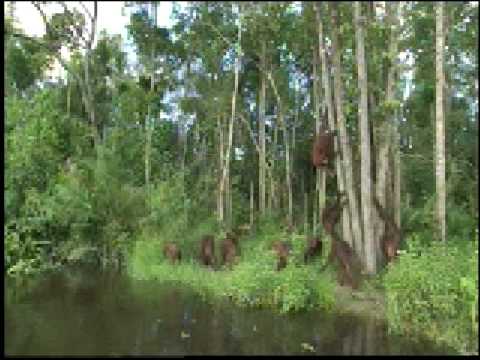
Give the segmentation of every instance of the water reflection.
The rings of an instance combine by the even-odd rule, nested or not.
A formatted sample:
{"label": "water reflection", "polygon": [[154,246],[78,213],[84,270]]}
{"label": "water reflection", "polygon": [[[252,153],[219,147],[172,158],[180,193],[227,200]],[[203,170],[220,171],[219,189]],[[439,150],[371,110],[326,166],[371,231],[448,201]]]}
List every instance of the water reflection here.
{"label": "water reflection", "polygon": [[387,335],[384,323],[371,318],[364,319],[313,312],[281,316],[267,310],[244,309],[233,306],[226,301],[220,301],[210,304],[203,301],[194,293],[173,284],[161,285],[153,281],[135,281],[114,273],[104,273],[100,274],[82,269],[73,269],[60,273],[48,275],[34,281],[23,281],[19,283],[9,280],[5,281],[5,352],[9,355],[179,355],[230,354],[235,355],[299,354],[364,355],[397,354],[446,354],[446,350],[433,347],[427,343],[412,343],[400,338]]}

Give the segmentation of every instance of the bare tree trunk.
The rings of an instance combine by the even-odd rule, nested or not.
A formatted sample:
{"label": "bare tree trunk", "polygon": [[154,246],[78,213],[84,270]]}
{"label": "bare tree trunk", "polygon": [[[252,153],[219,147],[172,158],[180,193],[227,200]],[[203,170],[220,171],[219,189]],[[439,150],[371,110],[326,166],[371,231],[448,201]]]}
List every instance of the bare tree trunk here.
{"label": "bare tree trunk", "polygon": [[278,196],[276,192],[276,183],[274,170],[275,166],[275,160],[277,155],[278,133],[278,127],[276,123],[272,123],[274,135],[273,133],[273,141],[272,162],[270,174],[271,174],[270,180],[271,190],[272,209],[278,210],[279,208],[279,200]]}
{"label": "bare tree trunk", "polygon": [[[219,174],[222,170],[224,165],[224,135],[223,124],[221,120],[222,116],[218,114],[217,122],[217,126],[219,138]],[[224,219],[224,215],[223,196],[221,185],[221,178],[220,178],[217,196],[217,216],[219,223],[223,223]]]}
{"label": "bare tree trunk", "polygon": [[290,229],[294,225],[293,220],[293,191],[291,173],[291,167],[290,160],[291,156],[290,152],[289,133],[288,129],[285,126],[284,133],[284,137],[286,145],[285,144],[286,158],[286,176],[288,191],[288,220]]}
{"label": "bare tree trunk", "polygon": [[[313,51],[313,79],[314,77],[313,86],[314,107],[315,119],[315,134],[319,135],[321,125],[320,114],[320,87],[318,74],[319,52],[319,48],[315,45],[312,47]],[[318,223],[320,226],[320,218],[322,213],[325,206],[326,178],[325,171],[322,171],[318,168],[316,168],[316,198],[318,202],[318,217],[319,215]]]}
{"label": "bare tree trunk", "polygon": [[283,132],[285,151],[286,180],[287,185],[288,201],[288,225],[293,227],[293,216],[292,187],[291,182],[290,159],[290,147],[287,127],[285,123],[283,105],[272,76],[270,72],[267,74],[275,94],[277,101],[279,110],[278,115],[279,122]]}
{"label": "bare tree trunk", "polygon": [[[401,228],[401,170],[400,135],[398,127],[400,123],[397,115],[395,117],[396,121],[394,143],[393,155],[394,161],[394,187],[393,191],[394,197],[394,219],[396,224],[399,229]],[[396,112],[398,114],[397,109]]]}
{"label": "bare tree trunk", "polygon": [[[334,107],[332,96],[331,97],[332,91],[330,84],[330,76],[329,76],[326,52],[323,34],[323,25],[321,19],[321,4],[317,3],[315,5],[316,15],[316,20],[318,28],[318,38],[320,58],[321,60],[323,85],[327,108],[328,118],[327,118],[329,127],[332,132],[335,128]],[[342,227],[343,239],[349,244],[353,246],[350,219],[350,215],[347,207],[344,207],[342,211]],[[340,155],[337,155],[335,162],[337,177],[337,185],[339,192],[343,193],[345,190],[344,170],[341,161]],[[338,137],[334,143],[334,149],[337,154],[341,154]]]}
{"label": "bare tree trunk", "polygon": [[254,220],[254,184],[252,180],[250,183],[250,228],[254,227],[253,226]]}
{"label": "bare tree trunk", "polygon": [[[151,164],[150,166],[151,150],[152,124],[152,112],[151,105],[149,102],[147,113],[147,117],[145,121],[145,136],[146,134],[145,143],[145,181],[147,196],[147,203],[150,209],[150,198],[151,194],[150,187],[150,172]],[[155,67],[154,63],[155,49],[152,42],[151,55],[150,61],[151,69],[150,80],[151,84],[150,91],[152,94],[154,91],[154,77]],[[156,2],[152,2],[152,12],[154,24],[155,28],[157,24],[157,18],[156,14],[157,6]]]}
{"label": "bare tree trunk", "polygon": [[[236,99],[238,91],[238,85],[240,62],[242,53],[241,46],[241,4],[237,4],[239,13],[238,32],[237,54],[236,58],[235,67],[235,82],[234,89],[232,97],[232,108],[231,119],[229,125],[228,147],[226,152],[225,161],[223,165],[223,169],[222,178],[220,184],[220,192],[222,197],[224,196],[225,190],[227,183],[228,164],[230,163],[230,157],[233,140],[233,125],[235,117],[236,103]],[[234,6],[232,3],[232,7]]]}
{"label": "bare tree trunk", "polygon": [[67,75],[67,115],[70,116],[71,108],[71,85],[70,76],[68,72]]}
{"label": "bare tree trunk", "polygon": [[[266,199],[266,164],[265,157],[266,153],[265,132],[265,124],[266,80],[265,74],[261,70],[261,81],[259,105],[259,140],[260,144],[259,165],[259,211],[261,215],[265,215]],[[262,47],[262,57],[261,55],[262,68],[265,69],[266,65],[266,44],[263,40]]]}
{"label": "bare tree trunk", "polygon": [[96,0],[94,3],[94,15],[91,19],[91,32],[89,40],[87,46],[85,54],[84,68],[85,82],[86,92],[86,96],[87,102],[85,100],[86,110],[89,115],[91,125],[93,129],[94,142],[94,146],[97,150],[99,149],[100,139],[97,125],[96,121],[94,104],[92,91],[92,84],[90,80],[90,74],[89,65],[91,57],[91,50],[93,43],[96,31],[96,26],[98,10],[98,5]]}
{"label": "bare tree trunk", "polygon": [[444,242],[446,241],[446,189],[445,166],[445,124],[443,104],[444,93],[444,51],[445,47],[443,26],[444,2],[440,2],[436,4],[436,182],[437,204],[437,210],[436,208],[438,238]]}
{"label": "bare tree trunk", "polygon": [[[396,143],[396,133],[394,125],[395,120],[393,114],[386,120],[381,128],[380,133],[384,134],[383,139],[379,135],[378,140],[380,144],[377,165],[377,172],[376,195],[379,202],[383,207],[386,207],[387,201],[386,197],[387,191],[387,184],[390,177],[396,176],[395,167],[391,167],[389,160],[390,156],[397,156],[394,154],[398,147],[391,145]],[[397,2],[386,3],[387,20],[390,26],[391,30],[389,46],[389,56],[392,62],[388,70],[386,94],[386,103],[391,104],[395,97],[394,91],[395,75],[397,69],[394,59],[396,59],[398,50],[397,21],[397,11],[399,6]],[[380,249],[380,242],[383,235],[385,225],[377,214],[376,220],[375,235],[377,246],[377,251],[381,259],[382,256]]]}
{"label": "bare tree trunk", "polygon": [[365,60],[364,37],[364,27],[365,19],[361,13],[361,3],[356,0],[355,5],[356,41],[356,47],[358,70],[358,80],[360,92],[359,111],[361,138],[361,197],[363,221],[363,230],[364,246],[366,269],[369,274],[376,274],[376,252],[375,241],[373,234],[372,200],[371,196],[372,192],[372,183],[370,161],[370,135],[368,119],[367,75]]}
{"label": "bare tree trunk", "polygon": [[184,117],[185,116],[181,115],[181,134],[183,149],[181,161],[182,177],[182,193],[184,209],[184,224],[188,224],[187,202],[187,196],[185,188],[185,167],[186,163],[187,145],[187,136],[185,124]]}
{"label": "bare tree trunk", "polygon": [[332,34],[332,47],[333,63],[335,71],[334,74],[334,94],[337,111],[337,118],[341,139],[341,144],[345,174],[345,182],[351,219],[353,243],[354,248],[362,261],[365,259],[363,255],[362,232],[360,221],[357,199],[354,184],[352,161],[352,157],[348,134],[343,116],[343,95],[341,74],[340,51],[338,48],[338,19],[337,11],[338,3],[331,4]]}
{"label": "bare tree trunk", "polygon": [[308,196],[307,192],[304,192],[304,233],[306,237],[308,234]]}
{"label": "bare tree trunk", "polygon": [[318,220],[320,216],[316,215],[318,214],[318,203],[315,199],[316,199],[316,197],[315,195],[312,205],[313,209],[312,210],[312,232],[313,236],[317,236],[318,235],[317,228],[318,228],[317,221]]}

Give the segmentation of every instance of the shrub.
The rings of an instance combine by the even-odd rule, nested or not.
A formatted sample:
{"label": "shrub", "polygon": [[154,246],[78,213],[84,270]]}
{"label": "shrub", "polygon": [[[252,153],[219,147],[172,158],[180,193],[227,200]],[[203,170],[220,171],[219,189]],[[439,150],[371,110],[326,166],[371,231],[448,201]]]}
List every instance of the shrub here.
{"label": "shrub", "polygon": [[445,244],[435,242],[430,245],[421,245],[418,237],[413,237],[407,240],[408,250],[398,258],[398,262],[389,264],[389,269],[385,276],[385,283],[387,302],[387,317],[391,326],[392,330],[409,335],[424,334],[436,341],[452,346],[461,352],[474,347],[478,348],[478,245],[449,243]]}

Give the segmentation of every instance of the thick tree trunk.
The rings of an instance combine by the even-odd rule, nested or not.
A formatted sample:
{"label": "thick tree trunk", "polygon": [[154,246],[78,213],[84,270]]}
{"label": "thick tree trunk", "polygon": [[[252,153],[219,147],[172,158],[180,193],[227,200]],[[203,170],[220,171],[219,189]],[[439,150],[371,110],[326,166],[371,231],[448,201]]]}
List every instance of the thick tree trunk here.
{"label": "thick tree trunk", "polygon": [[[380,204],[385,208],[387,207],[387,184],[390,178],[396,176],[399,168],[395,172],[395,166],[390,166],[390,157],[394,156],[398,149],[392,144],[396,143],[396,133],[394,125],[395,119],[392,112],[381,127],[379,132],[384,136],[378,136],[379,149],[378,152],[377,169],[376,196]],[[386,90],[386,103],[391,104],[395,97],[394,91],[395,75],[397,70],[395,62],[398,50],[397,21],[397,16],[398,2],[386,3],[387,20],[390,26],[391,31],[389,45],[389,56],[392,61],[388,70]],[[379,259],[382,258],[380,241],[386,226],[375,211],[376,215],[375,237],[377,244],[377,252]]]}
{"label": "thick tree trunk", "polygon": [[[332,96],[332,92],[330,78],[328,68],[326,52],[323,34],[323,25],[321,19],[321,5],[317,2],[315,7],[316,13],[316,19],[318,30],[318,35],[319,51],[322,69],[322,76],[323,86],[327,109],[328,118],[327,118],[329,128],[332,132],[335,128],[334,107]],[[339,192],[343,193],[345,190],[345,185],[344,170],[341,162],[339,141],[337,136],[334,143],[334,149],[337,154],[335,162],[337,177],[337,187]],[[343,239],[349,244],[353,246],[352,234],[351,232],[350,215],[347,207],[344,207],[342,213],[342,229]]]}
{"label": "thick tree trunk", "polygon": [[365,62],[364,36],[364,25],[365,21],[361,11],[361,3],[357,1],[355,3],[356,43],[356,55],[358,67],[358,82],[360,93],[359,109],[361,150],[361,197],[363,221],[363,232],[366,269],[369,274],[376,274],[376,248],[373,233],[372,200],[371,196],[372,192],[372,180],[370,170],[371,155],[370,148],[370,133],[368,119],[367,74]]}
{"label": "thick tree trunk", "polygon": [[357,198],[354,185],[352,156],[349,139],[343,115],[343,93],[341,73],[340,50],[338,47],[338,17],[337,10],[338,4],[332,2],[331,7],[332,31],[332,51],[334,71],[334,94],[337,112],[337,119],[340,132],[341,144],[345,174],[345,182],[351,219],[353,244],[356,251],[362,261],[364,261],[363,251],[362,234]]}
{"label": "thick tree trunk", "polygon": [[445,165],[445,124],[443,104],[444,100],[444,51],[445,47],[443,26],[444,2],[440,2],[436,4],[436,186],[437,200],[436,209],[438,238],[444,242],[446,241],[446,188]]}

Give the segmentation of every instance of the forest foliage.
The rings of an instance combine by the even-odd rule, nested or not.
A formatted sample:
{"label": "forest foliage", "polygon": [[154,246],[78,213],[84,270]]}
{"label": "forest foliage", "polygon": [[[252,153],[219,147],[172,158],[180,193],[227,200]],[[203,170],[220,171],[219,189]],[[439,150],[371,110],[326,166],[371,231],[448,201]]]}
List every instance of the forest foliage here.
{"label": "forest foliage", "polygon": [[[344,186],[350,201],[337,230],[368,264],[376,257],[375,273],[381,274],[387,296],[389,321],[400,331],[428,325],[433,338],[443,338],[444,329],[452,325],[447,336],[460,349],[478,323],[478,192],[478,4],[474,2],[444,2],[445,48],[443,52],[445,81],[443,105],[446,152],[446,244],[438,245],[436,205],[436,67],[435,28],[437,2],[401,2],[398,9],[388,2],[361,2],[359,19],[352,3],[266,2],[203,2],[173,3],[172,28],[158,25],[154,3],[125,2],[131,15],[127,31],[136,56],[136,67],[129,65],[121,36],[95,31],[97,12],[79,8],[46,15],[47,4],[32,2],[45,22],[45,36],[28,36],[20,26],[14,6],[6,7],[4,28],[5,136],[4,266],[6,274],[28,274],[78,261],[127,267],[138,276],[162,276],[206,287],[243,303],[274,304],[286,311],[312,306],[330,307],[333,302],[332,278],[319,271],[327,256],[306,267],[299,261],[306,238],[324,232],[320,219],[323,210]],[[378,242],[381,233],[377,217],[372,215],[374,239],[362,239],[362,210],[360,202],[363,181],[361,147],[367,145],[371,163],[368,181],[404,235],[398,262],[385,266]],[[251,230],[241,242],[241,260],[234,271],[223,274],[196,273],[199,238],[208,233],[219,239],[242,226]],[[311,146],[320,125],[339,129],[336,177],[329,177],[311,166]],[[281,239],[293,244],[293,261],[280,275],[273,271],[272,241]],[[160,249],[166,240],[178,243],[186,261],[175,270],[164,262]],[[363,23],[367,87],[358,86],[357,30]],[[58,61],[68,76],[55,82],[46,77],[46,70]],[[361,92],[368,93],[367,123],[359,117]],[[368,241],[375,241],[377,254],[365,253]],[[70,59],[62,59],[61,46],[70,49]],[[349,214],[352,227],[346,226],[345,214]],[[318,45],[321,25],[323,46]],[[361,127],[368,125],[368,139]],[[324,249],[329,249],[329,240],[325,237]],[[360,234],[354,233],[357,220]]]}

